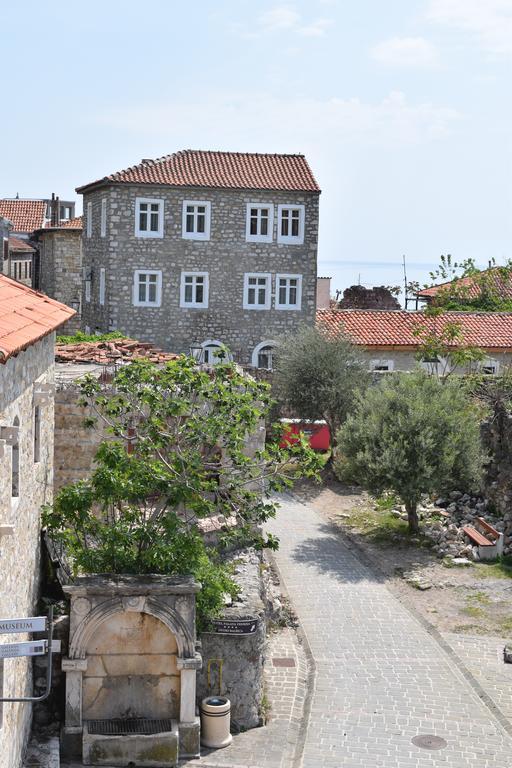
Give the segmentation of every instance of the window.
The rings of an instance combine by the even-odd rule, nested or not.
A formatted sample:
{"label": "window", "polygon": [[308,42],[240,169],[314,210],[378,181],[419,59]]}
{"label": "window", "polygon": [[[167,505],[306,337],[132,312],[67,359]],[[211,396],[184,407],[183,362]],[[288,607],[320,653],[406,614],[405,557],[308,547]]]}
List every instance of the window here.
{"label": "window", "polygon": [[220,341],[216,340],[207,340],[201,345],[203,350],[202,357],[202,362],[206,364],[214,365],[224,361],[228,361],[232,359],[230,355]]}
{"label": "window", "polygon": [[9,258],[9,241],[7,237],[3,237],[3,259],[6,260]]}
{"label": "window", "polygon": [[163,217],[164,201],[161,199],[136,198],[136,210],[135,235],[139,237],[163,237]]}
{"label": "window", "polygon": [[86,235],[89,239],[92,235],[92,202],[88,202],[86,208]]}
{"label": "window", "polygon": [[[20,462],[19,439],[19,432],[12,444],[11,453],[11,497],[15,499],[19,498],[20,492]],[[16,416],[13,422],[13,426],[19,428],[19,418]]]}
{"label": "window", "polygon": [[99,305],[105,305],[105,290],[106,284],[105,286],[106,276],[106,268],[100,268],[99,275]]}
{"label": "window", "polygon": [[266,205],[247,203],[246,226],[246,241],[251,242],[272,242],[273,238],[273,224],[274,212],[273,205]]}
{"label": "window", "polygon": [[273,370],[274,361],[277,344],[275,341],[264,341],[256,346],[252,354],[252,364],[254,367],[268,370]]}
{"label": "window", "polygon": [[389,372],[393,371],[394,367],[394,360],[377,360],[373,359],[375,360],[371,360],[370,366],[370,370],[374,372]]}
{"label": "window", "polygon": [[271,275],[264,273],[246,273],[244,276],[244,285],[243,308],[261,310],[270,309],[271,295],[270,286],[271,288]]}
{"label": "window", "polygon": [[61,221],[69,220],[71,217],[71,206],[61,205],[60,208],[60,212],[59,216]]}
{"label": "window", "polygon": [[182,272],[181,277],[180,302],[180,307],[199,308],[208,308],[209,282],[208,272]]}
{"label": "window", "polygon": [[161,307],[162,272],[157,270],[136,270],[134,274],[133,302],[134,306]]}
{"label": "window", "polygon": [[278,205],[278,229],[277,242],[285,244],[302,244],[304,241],[304,226],[305,210],[304,205],[298,205],[294,206],[288,205]]}
{"label": "window", "polygon": [[91,301],[91,280],[86,280],[85,283],[85,299],[86,303]]}
{"label": "window", "polygon": [[183,201],[182,224],[182,237],[186,239],[205,240],[209,240],[210,236],[211,203],[204,201]]}
{"label": "window", "polygon": [[481,362],[480,367],[481,372],[486,375],[496,375],[499,370],[499,361],[492,359],[486,359]]}
{"label": "window", "polygon": [[40,462],[40,443],[41,421],[40,406],[35,406],[34,411],[34,463]]}
{"label": "window", "polygon": [[301,310],[302,275],[294,274],[288,275],[279,273],[276,277],[276,298],[275,303],[276,309],[285,310]]}
{"label": "window", "polygon": [[101,202],[101,212],[100,229],[100,233],[101,237],[106,237],[106,229],[107,207],[107,201],[105,197]]}

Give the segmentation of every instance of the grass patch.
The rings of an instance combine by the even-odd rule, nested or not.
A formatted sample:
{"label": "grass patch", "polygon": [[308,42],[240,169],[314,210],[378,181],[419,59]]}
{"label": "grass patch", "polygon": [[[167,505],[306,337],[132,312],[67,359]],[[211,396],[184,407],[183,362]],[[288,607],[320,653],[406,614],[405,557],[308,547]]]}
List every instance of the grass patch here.
{"label": "grass patch", "polygon": [[391,493],[385,493],[379,497],[375,498],[375,506],[377,510],[382,512],[389,511],[397,507],[401,503],[397,496]]}
{"label": "grass patch", "polygon": [[500,579],[505,578],[512,579],[512,564],[510,556],[506,556],[495,562],[491,563],[487,563],[481,562],[476,564],[479,575],[488,578]]}
{"label": "grass patch", "polygon": [[501,629],[502,629],[504,633],[512,632],[512,617],[505,619],[501,622]]}
{"label": "grass patch", "polygon": [[462,613],[463,613],[474,618],[481,618],[485,616],[485,607],[491,605],[491,600],[487,594],[483,592],[477,592],[470,595],[465,598],[466,603],[466,607],[462,609]]}
{"label": "grass patch", "polygon": [[61,344],[73,344],[85,342],[92,342],[111,341],[117,339],[128,338],[120,332],[113,332],[105,334],[86,334],[80,331],[73,335],[64,335],[56,337],[56,343]]}

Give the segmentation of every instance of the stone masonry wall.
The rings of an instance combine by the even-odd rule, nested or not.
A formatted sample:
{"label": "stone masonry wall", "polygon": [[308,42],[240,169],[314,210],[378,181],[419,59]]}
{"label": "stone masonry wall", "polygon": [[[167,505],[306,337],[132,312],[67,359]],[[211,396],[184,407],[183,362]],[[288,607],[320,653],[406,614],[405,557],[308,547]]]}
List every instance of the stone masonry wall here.
{"label": "stone masonry wall", "polygon": [[[89,239],[84,228],[83,259],[85,268],[92,268],[91,301],[86,303],[83,295],[83,327],[104,331],[119,330],[134,338],[152,342],[164,349],[175,352],[188,352],[191,344],[214,340],[227,344],[238,362],[250,363],[254,346],[297,328],[302,323],[313,325],[315,319],[318,222],[318,194],[224,190],[127,185],[113,185],[84,195],[84,210],[92,202],[92,235]],[[274,294],[276,273],[299,274],[303,276],[301,310],[275,310],[273,295],[271,310],[243,310],[243,282],[245,272],[272,273],[272,294]],[[164,238],[139,238],[134,235],[136,197],[164,198]],[[182,200],[211,200],[211,234],[209,242],[182,239]],[[303,245],[277,244],[277,207],[279,203],[305,204],[305,236]],[[245,242],[246,204],[250,203],[270,203],[275,207],[273,243],[249,243]],[[135,307],[132,302],[134,271],[145,268],[163,271],[161,308]],[[182,271],[205,271],[209,273],[209,309],[180,309],[180,280]],[[101,200],[107,198],[107,237],[100,237]],[[99,304],[99,269],[106,268],[106,293],[104,306]]]}
{"label": "stone masonry wall", "polygon": [[[52,500],[53,432],[54,404],[41,405],[40,462],[34,462],[34,421],[33,386],[35,382],[52,384],[54,376],[53,352],[55,335],[52,334],[0,365],[0,426],[12,426],[16,416],[20,423],[19,441],[20,453],[20,491],[18,499],[11,499],[11,447],[4,444],[4,452],[0,460],[0,525],[14,525],[14,535],[0,537],[0,617],[20,617],[34,615],[38,599],[40,551],[40,506]],[[31,705],[18,703],[0,705],[0,768],[19,768],[29,732],[31,719]],[[7,697],[32,695],[32,679],[30,658],[5,659],[0,675],[3,679],[3,693]],[[15,642],[28,639],[26,635],[9,635],[8,642]]]}
{"label": "stone masonry wall", "polygon": [[504,554],[512,554],[512,414],[507,413],[505,408],[502,408],[490,419],[481,424],[481,433],[484,446],[489,453],[491,460],[487,466],[484,482],[484,491],[486,498],[490,500],[497,511],[504,518]]}
{"label": "stone masonry wall", "polygon": [[[82,283],[81,263],[82,259],[82,233],[78,230],[67,229],[62,230],[49,230],[40,234],[40,290],[49,296],[69,306],[81,299]],[[80,312],[59,329],[59,334],[72,334],[81,329]]]}

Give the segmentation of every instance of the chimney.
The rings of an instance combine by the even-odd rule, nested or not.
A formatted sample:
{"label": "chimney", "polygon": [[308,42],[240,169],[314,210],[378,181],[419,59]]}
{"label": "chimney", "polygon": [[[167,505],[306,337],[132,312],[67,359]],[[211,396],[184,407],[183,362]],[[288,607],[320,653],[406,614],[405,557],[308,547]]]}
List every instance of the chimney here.
{"label": "chimney", "polygon": [[316,301],[317,305],[317,310],[322,309],[330,309],[330,289],[331,277],[317,277]]}

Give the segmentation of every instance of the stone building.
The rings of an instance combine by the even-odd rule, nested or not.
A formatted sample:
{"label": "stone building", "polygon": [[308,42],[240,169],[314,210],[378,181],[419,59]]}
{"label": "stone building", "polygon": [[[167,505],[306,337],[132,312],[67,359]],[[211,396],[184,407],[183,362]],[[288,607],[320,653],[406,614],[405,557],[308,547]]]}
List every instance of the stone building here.
{"label": "stone building", "polygon": [[456,324],[460,327],[461,335],[459,339],[454,339],[450,345],[455,349],[459,344],[480,348],[484,353],[483,361],[473,364],[484,373],[497,375],[512,364],[512,313],[485,313],[451,312],[435,317],[430,317],[421,312],[374,310],[340,310],[333,309],[317,311],[317,326],[331,335],[345,332],[360,350],[363,357],[367,359],[370,370],[385,373],[395,371],[411,371],[420,366],[431,372],[443,373],[449,363],[444,359],[418,361],[417,356],[422,340],[429,333],[441,338],[445,325]]}
{"label": "stone building", "polygon": [[82,217],[77,217],[67,221],[63,221],[58,224],[50,225],[38,230],[35,235],[39,245],[39,287],[42,292],[76,310],[76,314],[66,325],[62,332],[72,334],[81,329],[81,324],[82,262]]}
{"label": "stone building", "polygon": [[33,274],[33,266],[35,250],[28,241],[17,237],[11,236],[8,241],[8,272],[6,272],[11,278],[32,288]]}
{"label": "stone building", "polygon": [[[53,450],[54,406],[53,399],[55,330],[73,314],[72,310],[0,274],[0,596],[0,618],[33,616],[37,605],[39,578],[40,505],[51,501],[53,480]],[[23,703],[0,703],[0,768],[19,768],[30,728],[31,705]],[[33,695],[30,659],[16,658],[0,662],[0,687],[3,697],[20,697]],[[27,635],[10,635],[2,641],[16,642],[29,639]]]}
{"label": "stone building", "polygon": [[214,361],[220,345],[226,345],[237,362],[266,368],[271,366],[276,337],[305,323],[312,325],[315,319],[319,188],[303,155],[271,155],[187,150],[136,165],[76,189],[84,198],[82,325],[85,330],[106,332],[116,330],[174,352],[188,352],[194,347],[205,362]]}

